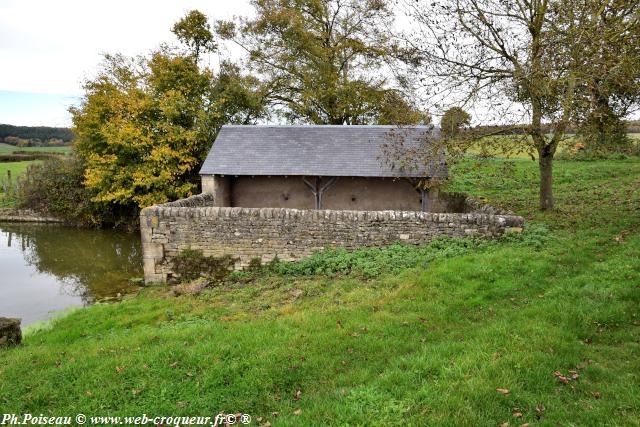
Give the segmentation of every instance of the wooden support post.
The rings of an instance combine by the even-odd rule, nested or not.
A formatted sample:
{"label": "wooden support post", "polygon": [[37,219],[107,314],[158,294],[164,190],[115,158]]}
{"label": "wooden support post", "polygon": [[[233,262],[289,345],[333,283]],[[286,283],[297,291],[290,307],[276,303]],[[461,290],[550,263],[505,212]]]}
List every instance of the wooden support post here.
{"label": "wooden support post", "polygon": [[337,181],[337,177],[331,177],[325,184],[321,185],[322,177],[315,177],[313,182],[310,182],[307,177],[303,177],[303,181],[311,191],[315,198],[315,210],[322,210],[322,198],[324,193]]}
{"label": "wooden support post", "polygon": [[420,190],[421,198],[421,208],[422,212],[428,212],[429,208],[428,198],[429,196],[429,191],[427,190],[422,189]]}

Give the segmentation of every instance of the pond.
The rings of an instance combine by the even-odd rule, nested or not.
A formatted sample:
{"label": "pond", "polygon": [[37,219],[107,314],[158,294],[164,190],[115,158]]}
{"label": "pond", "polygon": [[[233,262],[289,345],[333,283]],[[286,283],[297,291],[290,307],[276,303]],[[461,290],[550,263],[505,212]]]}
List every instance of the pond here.
{"label": "pond", "polygon": [[130,278],[142,276],[142,252],[138,233],[128,233],[109,230],[84,230],[57,225],[0,223],[0,317],[21,317],[23,326],[53,317],[57,311],[76,306],[86,306],[98,300],[114,298],[137,289],[128,282]]}

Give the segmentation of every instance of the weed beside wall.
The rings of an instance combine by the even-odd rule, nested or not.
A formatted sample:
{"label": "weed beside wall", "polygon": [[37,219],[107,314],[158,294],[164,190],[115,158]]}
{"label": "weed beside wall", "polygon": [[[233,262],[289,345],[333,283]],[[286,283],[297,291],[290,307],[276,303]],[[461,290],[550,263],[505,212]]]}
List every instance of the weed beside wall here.
{"label": "weed beside wall", "polygon": [[219,282],[225,279],[233,270],[236,259],[229,255],[225,255],[220,257],[210,257],[204,256],[201,250],[186,249],[179,253],[173,260],[173,269],[179,281],[184,282],[191,281],[202,277],[215,282]]}
{"label": "weed beside wall", "polygon": [[284,262],[276,258],[272,261],[261,266],[257,265],[257,258],[243,271],[233,273],[231,279],[241,281],[270,274],[289,276],[314,276],[319,275],[334,276],[351,275],[362,278],[371,279],[385,273],[393,273],[415,267],[427,267],[429,263],[435,260],[459,256],[493,247],[503,243],[513,243],[539,250],[552,238],[550,231],[543,225],[531,225],[522,233],[506,234],[497,240],[490,240],[474,238],[440,238],[421,246],[405,245],[398,243],[383,248],[364,248],[353,251],[342,249],[333,249],[317,252],[306,258],[292,262]]}

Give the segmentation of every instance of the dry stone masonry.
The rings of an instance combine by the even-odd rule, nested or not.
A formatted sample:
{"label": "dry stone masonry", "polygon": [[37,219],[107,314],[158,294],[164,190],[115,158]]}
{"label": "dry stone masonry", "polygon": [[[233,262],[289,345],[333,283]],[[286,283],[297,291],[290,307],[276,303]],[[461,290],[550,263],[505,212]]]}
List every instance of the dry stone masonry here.
{"label": "dry stone masonry", "polygon": [[373,211],[301,210],[282,208],[213,207],[213,197],[208,194],[202,194],[178,201],[143,209],[140,216],[146,282],[165,282],[173,277],[172,258],[185,249],[201,249],[205,256],[219,256],[229,254],[239,258],[237,268],[247,265],[252,258],[260,258],[264,263],[276,257],[286,261],[299,259],[326,248],[339,247],[350,249],[366,246],[383,246],[397,242],[416,245],[423,244],[439,236],[463,237],[472,235],[487,238],[497,237],[506,232],[522,231],[523,217],[498,213],[495,209],[478,204],[468,203],[475,211],[467,213],[434,213],[407,211]]}

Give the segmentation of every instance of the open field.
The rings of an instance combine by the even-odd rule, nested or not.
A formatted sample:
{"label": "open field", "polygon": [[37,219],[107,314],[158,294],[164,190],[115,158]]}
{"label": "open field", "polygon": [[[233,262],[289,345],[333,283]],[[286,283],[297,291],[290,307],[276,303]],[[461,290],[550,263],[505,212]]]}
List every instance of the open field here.
{"label": "open field", "polygon": [[438,255],[414,267],[397,270],[392,257],[379,265],[382,274],[368,280],[356,273],[348,275],[279,276],[265,273],[249,283],[229,283],[196,296],[172,297],[164,287],[150,288],[125,302],[79,310],[54,323],[53,328],[27,333],[23,346],[0,352],[0,405],[6,412],[25,413],[112,415],[214,415],[221,411],[252,414],[254,426],[269,422],[275,426],[326,425],[379,426],[387,425],[438,426],[483,425],[610,426],[640,425],[640,160],[556,163],[557,212],[545,214],[536,211],[537,164],[529,160],[472,162],[457,167],[454,189],[468,191],[526,216],[528,230],[523,235],[483,246],[443,243]]}
{"label": "open field", "polygon": [[9,162],[5,163],[0,161],[0,176],[6,176],[8,171],[10,171],[13,177],[17,177],[23,173],[28,167],[37,162],[30,161],[25,162]]}
{"label": "open field", "polygon": [[[518,159],[531,159],[531,155],[527,152],[531,150],[530,145],[531,138],[526,136],[504,135],[497,135],[499,136],[487,137],[484,141],[484,147],[479,143],[469,150],[468,153],[476,155],[482,153],[489,156],[502,157],[506,154],[509,158]],[[576,142],[575,135],[569,133],[560,143],[557,150],[556,157],[565,152]],[[500,146],[500,142],[509,142],[510,147],[513,147],[513,140],[520,146],[526,147],[515,152],[505,153]],[[636,146],[640,143],[640,134],[636,133],[629,133],[628,135],[634,142]],[[534,158],[537,158],[537,154],[534,148],[533,153]]]}
{"label": "open field", "polygon": [[70,153],[72,148],[71,146],[51,147],[18,147],[4,143],[0,143],[0,154],[10,154],[16,151],[47,153],[66,154]]}
{"label": "open field", "polygon": [[[39,161],[25,161],[23,162],[0,162],[0,177],[3,177],[3,179],[7,179],[8,173],[10,171],[13,182],[31,165],[39,163]],[[3,192],[2,188],[0,186],[0,207],[9,207],[15,205],[16,200],[12,197],[10,198],[6,196]]]}

